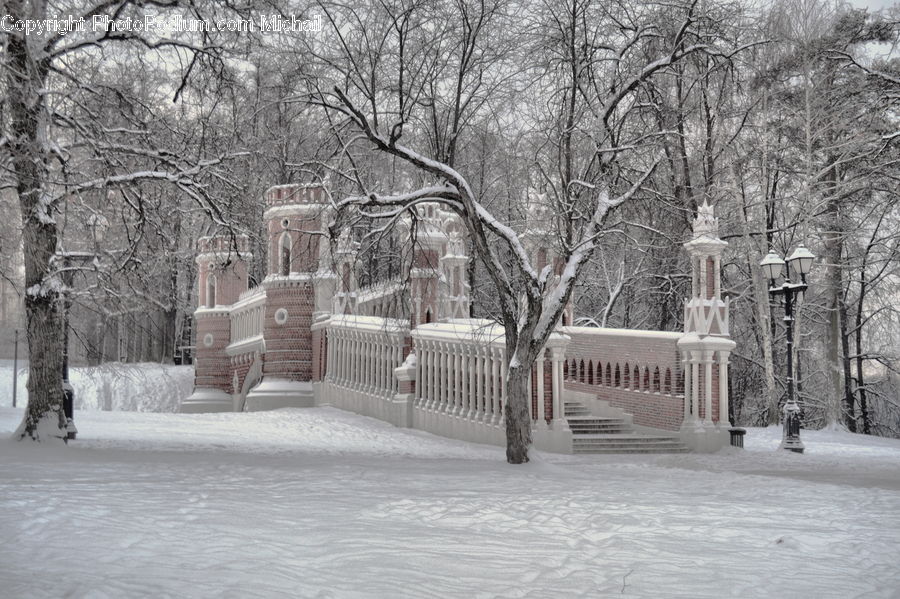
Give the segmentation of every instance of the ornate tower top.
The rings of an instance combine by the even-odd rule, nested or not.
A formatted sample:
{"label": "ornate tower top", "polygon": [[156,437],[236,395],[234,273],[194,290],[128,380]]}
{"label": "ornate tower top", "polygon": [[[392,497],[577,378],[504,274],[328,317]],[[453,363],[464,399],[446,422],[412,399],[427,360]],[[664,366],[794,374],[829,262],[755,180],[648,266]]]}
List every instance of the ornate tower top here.
{"label": "ornate tower top", "polygon": [[271,187],[264,192],[264,197],[267,207],[271,207],[309,204],[323,204],[329,202],[323,186],[311,184],[286,184]]}
{"label": "ornate tower top", "polygon": [[728,243],[718,237],[718,220],[714,215],[713,207],[706,202],[698,208],[697,216],[694,220],[692,238],[683,245],[691,258],[692,277],[691,296],[685,306],[685,332],[704,335],[728,336],[728,323],[729,303],[726,298],[723,302],[721,288],[721,256]]}
{"label": "ornate tower top", "polygon": [[695,237],[705,236],[713,238],[718,238],[718,219],[714,215],[713,207],[704,200],[704,203],[698,207],[697,215],[693,222],[693,229]]}

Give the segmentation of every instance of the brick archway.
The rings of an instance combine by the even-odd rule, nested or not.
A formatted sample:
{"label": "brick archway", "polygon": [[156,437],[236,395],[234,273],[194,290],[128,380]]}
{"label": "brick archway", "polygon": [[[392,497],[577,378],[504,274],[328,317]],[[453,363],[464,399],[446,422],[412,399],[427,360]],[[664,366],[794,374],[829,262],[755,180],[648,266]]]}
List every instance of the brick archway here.
{"label": "brick archway", "polygon": [[255,354],[240,391],[239,398],[236,411],[241,412],[246,411],[246,401],[249,391],[258,385],[262,379],[262,371],[263,361],[260,355]]}

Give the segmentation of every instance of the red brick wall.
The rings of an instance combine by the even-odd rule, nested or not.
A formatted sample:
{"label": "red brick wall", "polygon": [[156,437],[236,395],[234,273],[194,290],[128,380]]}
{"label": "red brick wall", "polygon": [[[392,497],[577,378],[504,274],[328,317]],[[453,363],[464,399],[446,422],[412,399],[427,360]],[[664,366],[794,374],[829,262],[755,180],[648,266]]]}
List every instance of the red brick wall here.
{"label": "red brick wall", "polygon": [[[266,344],[263,369],[264,374],[296,381],[312,381],[312,338],[311,329],[314,304],[314,293],[311,281],[297,281],[283,282],[279,281],[274,283],[266,283],[266,310],[263,333]],[[284,307],[288,312],[288,321],[283,325],[276,324],[274,316],[276,311]]]}
{"label": "red brick wall", "polygon": [[[567,365],[566,388],[595,394],[604,401],[633,415],[635,424],[668,430],[678,430],[683,420],[683,391],[681,387],[681,366],[676,345],[678,334],[661,336],[643,335],[637,330],[634,335],[625,330],[619,334],[606,330],[602,334],[578,327],[569,327],[564,330],[572,340],[566,351]],[[668,393],[665,386],[667,369],[672,388]],[[615,370],[619,367],[619,385],[615,384]],[[607,365],[609,366],[610,384],[606,384]]]}
{"label": "red brick wall", "polygon": [[[225,354],[224,349],[230,342],[230,319],[226,313],[210,315],[201,314],[195,315],[196,339],[195,368],[195,388],[212,388],[219,389],[227,393],[232,393],[232,372],[230,358]],[[212,334],[214,343],[208,348],[203,341],[207,334]]]}

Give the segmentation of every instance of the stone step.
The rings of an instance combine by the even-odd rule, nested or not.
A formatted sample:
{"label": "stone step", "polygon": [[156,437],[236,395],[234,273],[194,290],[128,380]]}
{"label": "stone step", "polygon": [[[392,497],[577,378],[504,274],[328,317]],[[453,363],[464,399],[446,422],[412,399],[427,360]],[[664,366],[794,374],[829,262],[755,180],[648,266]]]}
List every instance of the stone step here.
{"label": "stone step", "polygon": [[600,432],[613,430],[619,432],[631,433],[634,430],[630,427],[622,424],[611,423],[613,424],[582,424],[569,422],[569,429],[573,431],[595,431]]}
{"label": "stone step", "polygon": [[595,416],[579,401],[565,401],[565,416],[572,434],[572,448],[574,454],[647,454],[686,453],[688,450],[677,437],[645,435],[635,433],[632,427],[623,418],[604,418]]}
{"label": "stone step", "polygon": [[670,448],[659,448],[655,447],[643,448],[617,448],[595,447],[573,447],[573,454],[585,454],[592,455],[607,454],[611,455],[622,454],[660,454],[689,453],[688,447]]}
{"label": "stone step", "polygon": [[567,418],[567,420],[570,424],[585,423],[594,423],[603,424],[608,423],[621,424],[625,425],[625,420],[618,418],[608,418],[593,416],[575,416]]}
{"label": "stone step", "polygon": [[649,435],[641,435],[629,434],[625,435],[619,434],[600,433],[595,435],[588,434],[572,435],[572,442],[598,443],[602,443],[607,441],[617,443],[646,443],[650,444],[667,443],[681,443],[680,440],[674,437],[656,437]]}
{"label": "stone step", "polygon": [[593,434],[591,435],[573,435],[573,445],[608,445],[612,444],[619,445],[648,445],[659,446],[682,445],[681,441],[677,439],[634,438],[626,434]]}

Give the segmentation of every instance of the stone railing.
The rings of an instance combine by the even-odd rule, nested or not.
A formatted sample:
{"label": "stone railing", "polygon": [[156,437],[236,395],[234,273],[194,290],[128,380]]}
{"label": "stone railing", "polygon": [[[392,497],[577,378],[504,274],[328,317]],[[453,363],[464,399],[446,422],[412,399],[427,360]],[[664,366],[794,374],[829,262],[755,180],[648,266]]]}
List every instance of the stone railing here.
{"label": "stone railing", "polygon": [[[499,444],[505,443],[504,408],[507,400],[506,379],[507,358],[502,327],[483,321],[462,319],[443,323],[423,324],[412,331],[412,338],[416,357],[414,378],[412,426],[440,435],[477,442]],[[544,448],[570,443],[571,435],[563,418],[562,394],[564,349],[568,339],[555,333],[547,343],[544,360],[538,360],[532,372],[532,411],[536,446]]]}
{"label": "stone railing", "polygon": [[229,345],[226,349],[226,353],[233,356],[238,354],[251,352],[263,349],[263,333],[266,305],[266,295],[264,289],[258,288],[243,293],[238,301],[231,307],[229,315],[231,336]]}
{"label": "stone railing", "polygon": [[681,363],[677,343],[682,333],[569,326],[562,329],[572,339],[566,353],[564,373],[567,388],[590,393],[611,406],[632,414],[636,425],[665,430],[678,430],[684,418],[684,396]]}
{"label": "stone railing", "polygon": [[400,295],[404,290],[403,281],[384,281],[360,289],[356,291],[355,303],[356,313],[383,317],[387,315],[394,316],[400,311],[402,299]]}
{"label": "stone railing", "polygon": [[390,405],[400,386],[393,371],[403,363],[409,335],[408,328],[401,321],[369,316],[335,315],[321,325],[325,332],[325,376],[321,382],[323,402],[344,409],[393,422],[396,418]]}

